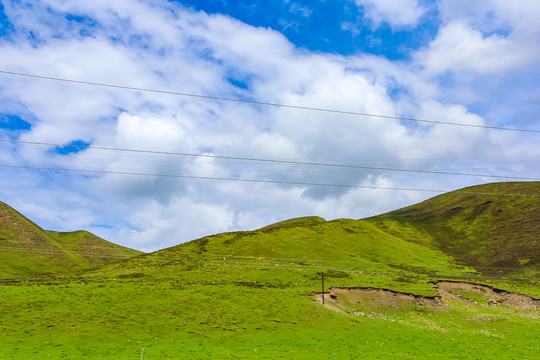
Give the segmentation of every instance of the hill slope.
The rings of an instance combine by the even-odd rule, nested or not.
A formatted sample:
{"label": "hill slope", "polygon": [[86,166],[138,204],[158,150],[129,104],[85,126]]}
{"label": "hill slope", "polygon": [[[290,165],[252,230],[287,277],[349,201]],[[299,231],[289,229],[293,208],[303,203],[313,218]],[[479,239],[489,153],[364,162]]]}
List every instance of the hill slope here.
{"label": "hill slope", "polygon": [[[483,272],[505,271],[511,268],[527,269],[540,267],[540,197],[520,196],[502,196],[493,194],[540,195],[540,182],[523,182],[521,183],[496,183],[471,187],[437,196],[421,203],[382,215],[368,219],[371,223],[398,237],[440,250],[456,259],[459,263],[474,267]],[[411,233],[416,235],[411,238]]]}
{"label": "hill slope", "polygon": [[540,182],[524,182],[520,183],[496,183],[472,187],[441,195],[410,207],[366,219],[357,220],[341,219],[330,221],[317,217],[306,217],[287,220],[252,231],[216,234],[146,255],[145,259],[189,259],[193,261],[215,261],[225,259],[265,259],[284,263],[361,270],[391,271],[412,270],[416,273],[449,275],[478,273],[478,275],[497,272],[507,274],[536,269],[540,266],[540,198],[520,195],[540,194]]}
{"label": "hill slope", "polygon": [[53,274],[76,269],[86,269],[114,262],[123,259],[141,254],[141,252],[116,245],[85,231],[78,231],[70,233],[63,233],[44,230],[15,210],[4,203],[0,201],[0,278],[19,277]]}

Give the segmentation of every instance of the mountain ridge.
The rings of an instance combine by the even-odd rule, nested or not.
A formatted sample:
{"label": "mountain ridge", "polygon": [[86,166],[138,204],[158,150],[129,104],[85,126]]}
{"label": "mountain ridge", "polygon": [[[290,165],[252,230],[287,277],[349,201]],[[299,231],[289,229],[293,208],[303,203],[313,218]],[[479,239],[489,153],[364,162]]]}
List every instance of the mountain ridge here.
{"label": "mountain ridge", "polygon": [[538,268],[540,257],[540,217],[540,198],[500,195],[495,194],[540,194],[540,182],[525,182],[521,183],[494,183],[475,186],[436,196],[423,202],[383,214],[359,220],[339,219],[328,221],[318,217],[303,217],[286,220],[255,230],[211,235],[155,252],[152,256],[174,256],[182,254],[219,254],[226,257],[259,257],[324,261],[350,261],[377,262],[383,264],[405,264],[426,268],[427,265],[440,264],[472,268],[481,273],[487,273],[505,269],[524,270]]}
{"label": "mountain ridge", "polygon": [[[24,249],[34,251],[24,255],[38,262],[40,271],[25,268],[23,260],[12,266],[21,268],[13,273],[44,274],[98,266],[137,255],[143,255],[136,259],[153,258],[179,258],[192,255],[222,258],[251,258],[294,259],[306,262],[347,262],[355,265],[373,263],[385,269],[417,268],[428,274],[434,266],[457,267],[485,273],[510,270],[524,271],[538,269],[540,262],[540,226],[539,222],[540,198],[499,195],[495,194],[540,194],[540,182],[494,183],[475,186],[436,196],[423,202],[376,216],[358,220],[346,219],[326,220],[315,215],[285,220],[255,230],[215,234],[157,251],[147,255],[114,245],[87,232],[81,231],[67,233],[44,230],[5,204],[0,203],[0,244],[4,238],[3,252],[8,251],[5,240],[10,237],[19,239],[20,249],[12,249],[24,253]],[[40,253],[31,247],[34,239],[63,253]],[[5,259],[0,265],[0,272],[6,272]],[[19,224],[18,228],[6,226],[9,222]],[[11,220],[6,222],[6,214],[11,214]],[[78,246],[80,251],[74,251],[74,246]]]}
{"label": "mountain ridge", "polygon": [[128,257],[143,254],[141,252],[123,247],[112,243],[83,230],[72,232],[64,232],[48,231],[43,229],[7,204],[0,202],[0,278],[49,275],[90,268],[107,264]]}

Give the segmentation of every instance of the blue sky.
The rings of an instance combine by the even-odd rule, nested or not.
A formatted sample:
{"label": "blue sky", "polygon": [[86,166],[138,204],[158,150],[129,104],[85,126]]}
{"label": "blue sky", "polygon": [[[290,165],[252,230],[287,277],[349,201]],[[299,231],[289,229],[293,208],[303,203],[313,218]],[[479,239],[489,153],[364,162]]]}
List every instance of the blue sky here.
{"label": "blue sky", "polygon": [[[317,215],[327,219],[367,217],[420,201],[438,193],[389,189],[448,190],[500,180],[540,178],[540,150],[537,131],[540,127],[540,25],[540,5],[535,1],[395,0],[281,1],[157,1],[131,0],[79,2],[22,0],[0,2],[0,197],[46,229],[65,230],[86,229],[115,242],[143,250],[154,250],[217,232],[253,229],[294,216]],[[189,94],[429,120],[441,123],[428,123],[314,111],[40,79],[15,73]],[[272,159],[290,163],[249,161],[242,158]],[[260,183],[204,179],[200,178],[256,180]],[[27,168],[86,170],[78,173]],[[486,127],[516,128],[529,131],[494,130]],[[433,172],[462,173],[467,176],[438,175]],[[442,123],[471,124],[479,127],[450,126]],[[313,166],[308,162],[350,166]],[[305,183],[351,186],[310,186]]]}
{"label": "blue sky", "polygon": [[205,1],[189,2],[189,7],[212,14],[226,14],[236,19],[254,26],[274,29],[282,33],[295,46],[312,51],[317,51],[347,55],[362,52],[383,56],[392,60],[407,59],[413,51],[428,44],[436,35],[438,20],[436,14],[436,8],[427,2],[422,3],[425,7],[425,11],[415,26],[400,26],[394,28],[385,22],[376,25],[373,20],[364,16],[365,9],[349,0],[335,1],[288,1],[278,0],[264,2],[264,6],[250,1]]}

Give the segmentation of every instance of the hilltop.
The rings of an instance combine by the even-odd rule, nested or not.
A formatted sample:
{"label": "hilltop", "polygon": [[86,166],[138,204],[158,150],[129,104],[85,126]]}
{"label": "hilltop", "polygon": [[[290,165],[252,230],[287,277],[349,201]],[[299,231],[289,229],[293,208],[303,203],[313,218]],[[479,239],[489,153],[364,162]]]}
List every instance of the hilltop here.
{"label": "hilltop", "polygon": [[540,263],[540,198],[527,195],[540,194],[540,182],[524,182],[520,183],[495,183],[467,188],[437,196],[418,204],[377,216],[360,220],[342,219],[327,221],[319,217],[305,217],[286,220],[252,231],[235,232],[212,235],[150,254],[143,257],[149,259],[161,258],[194,257],[209,259],[232,258],[260,258],[300,262],[310,265],[325,263],[338,268],[344,265],[356,267],[374,267],[382,269],[413,269],[417,272],[436,273],[437,267],[444,266],[451,270],[445,271],[454,274],[457,270],[485,274],[496,272],[507,273],[537,269]]}
{"label": "hilltop", "polygon": [[64,232],[46,231],[3,202],[0,202],[0,278],[19,277],[26,277],[64,273],[69,271],[87,269],[107,264],[142,254],[141,252],[117,245],[96,236],[86,231]]}

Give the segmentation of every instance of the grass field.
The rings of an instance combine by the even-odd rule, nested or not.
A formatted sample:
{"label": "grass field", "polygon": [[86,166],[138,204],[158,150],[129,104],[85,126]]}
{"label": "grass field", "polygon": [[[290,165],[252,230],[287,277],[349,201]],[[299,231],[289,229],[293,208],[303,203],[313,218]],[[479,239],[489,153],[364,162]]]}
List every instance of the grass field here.
{"label": "grass field", "polygon": [[[225,283],[223,276],[210,279],[195,276],[177,282],[156,280],[158,273],[148,279],[119,277],[115,280],[25,282],[1,286],[3,305],[0,311],[2,337],[0,355],[4,359],[39,358],[86,358],[137,359],[144,347],[144,359],[180,358],[197,359],[215,358],[306,359],[329,359],[386,358],[390,357],[407,358],[536,359],[539,347],[540,322],[537,310],[524,313],[505,307],[485,307],[462,302],[453,303],[445,310],[424,311],[407,307],[382,310],[376,309],[382,317],[359,316],[322,307],[315,299],[320,282],[307,278],[302,284],[282,287],[261,285]],[[357,284],[356,280],[327,277],[327,284]],[[272,277],[279,278],[288,275],[288,271],[272,272]],[[215,280],[214,284],[202,284],[203,280]]]}
{"label": "grass field", "polygon": [[[128,359],[213,359],[538,359],[540,352],[540,303],[507,293],[499,289],[540,298],[539,272],[534,265],[538,256],[535,236],[526,243],[529,261],[523,262],[522,250],[511,252],[512,256],[490,261],[489,252],[497,252],[503,238],[496,236],[490,244],[485,238],[476,253],[483,261],[472,261],[455,246],[449,246],[450,237],[462,234],[455,240],[468,249],[477,237],[492,233],[488,217],[500,210],[509,214],[514,206],[517,214],[508,224],[520,221],[524,227],[516,234],[533,233],[538,221],[538,205],[527,198],[502,203],[492,200],[492,209],[472,217],[468,211],[488,201],[482,198],[461,200],[462,215],[448,216],[457,203],[442,196],[417,206],[370,219],[325,221],[320,218],[301,218],[279,223],[251,232],[217,234],[156,252],[92,269],[54,276],[0,281],[2,304],[0,308],[0,359],[82,358]],[[515,247],[523,240],[511,238],[499,221],[498,228],[508,246]],[[339,294],[335,287],[372,287],[375,291],[345,290]],[[324,307],[321,302],[322,275],[326,294]],[[436,225],[437,221],[450,231],[442,231]],[[509,300],[494,301],[505,293]],[[437,302],[419,297],[438,297]],[[494,289],[468,283],[491,285]]]}

